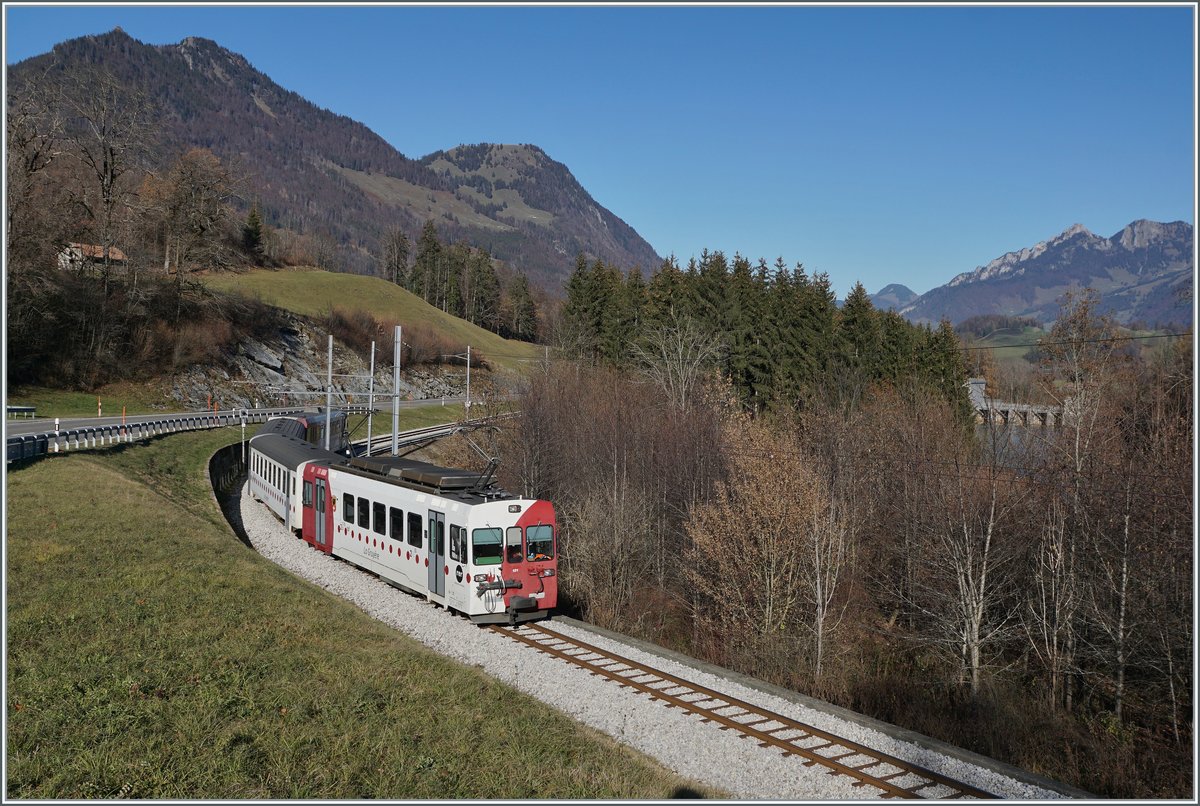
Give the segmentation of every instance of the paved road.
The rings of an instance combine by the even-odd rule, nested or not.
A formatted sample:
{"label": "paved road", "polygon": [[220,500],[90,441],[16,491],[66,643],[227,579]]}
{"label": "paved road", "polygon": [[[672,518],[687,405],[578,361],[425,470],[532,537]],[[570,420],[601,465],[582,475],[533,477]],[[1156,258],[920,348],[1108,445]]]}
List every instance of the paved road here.
{"label": "paved road", "polygon": [[[37,417],[32,419],[24,418],[6,418],[4,431],[6,437],[52,432],[54,428],[54,418]],[[121,416],[107,417],[61,418],[59,424],[60,431],[89,427],[121,424],[122,420]],[[180,412],[161,414],[145,414],[129,415],[125,418],[127,422],[155,422],[185,416],[204,416],[212,412],[200,411],[198,412]],[[404,409],[436,405],[442,402],[442,398],[400,401],[397,408]],[[377,412],[391,413],[391,401],[376,401]],[[450,397],[444,399],[447,405],[465,402],[465,397]],[[217,411],[217,414],[237,413],[237,409]]]}

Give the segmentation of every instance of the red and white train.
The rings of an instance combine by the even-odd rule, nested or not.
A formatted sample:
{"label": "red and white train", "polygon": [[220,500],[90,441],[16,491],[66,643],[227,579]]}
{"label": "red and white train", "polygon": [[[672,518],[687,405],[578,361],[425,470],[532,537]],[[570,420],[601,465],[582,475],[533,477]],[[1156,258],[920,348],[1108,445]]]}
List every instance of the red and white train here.
{"label": "red and white train", "polygon": [[377,575],[385,581],[466,616],[478,623],[515,623],[548,617],[557,604],[557,530],[554,507],[547,501],[518,498],[491,485],[486,474],[446,468],[398,457],[348,458],[307,441],[304,428],[291,417],[269,421],[250,441],[248,479],[250,495],[267,505],[295,534],[316,548]]}

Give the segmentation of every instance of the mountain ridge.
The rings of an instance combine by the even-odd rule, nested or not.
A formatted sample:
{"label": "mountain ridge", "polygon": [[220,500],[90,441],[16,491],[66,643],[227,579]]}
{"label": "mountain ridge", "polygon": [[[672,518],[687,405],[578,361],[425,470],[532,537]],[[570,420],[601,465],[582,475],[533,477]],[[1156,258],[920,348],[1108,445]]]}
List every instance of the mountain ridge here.
{"label": "mountain ridge", "polygon": [[1006,253],[969,272],[964,272],[897,309],[912,321],[934,323],[945,317],[956,323],[975,315],[988,314],[1030,316],[1049,322],[1057,316],[1058,300],[1067,289],[1089,286],[1101,293],[1101,307],[1124,325],[1132,322],[1192,324],[1193,227],[1184,220],[1164,223],[1138,218],[1106,239],[1078,223],[1035,245]]}
{"label": "mountain ridge", "polygon": [[158,108],[156,158],[159,165],[189,147],[207,148],[224,161],[252,166],[256,173],[254,197],[269,223],[337,244],[348,270],[370,274],[387,230],[400,226],[414,243],[425,220],[433,218],[443,242],[464,242],[488,250],[546,289],[557,290],[570,273],[577,253],[625,267],[655,268],[662,258],[631,226],[592,199],[567,168],[535,145],[481,144],[505,154],[524,154],[513,164],[522,170],[504,179],[503,196],[497,204],[489,200],[484,179],[462,170],[460,177],[433,162],[468,146],[457,146],[413,160],[361,122],[322,107],[279,85],[243,56],[208,38],[189,36],[175,44],[146,45],[119,29],[60,42],[49,52],[8,67],[10,81],[54,69],[104,67],[127,88],[143,86]]}

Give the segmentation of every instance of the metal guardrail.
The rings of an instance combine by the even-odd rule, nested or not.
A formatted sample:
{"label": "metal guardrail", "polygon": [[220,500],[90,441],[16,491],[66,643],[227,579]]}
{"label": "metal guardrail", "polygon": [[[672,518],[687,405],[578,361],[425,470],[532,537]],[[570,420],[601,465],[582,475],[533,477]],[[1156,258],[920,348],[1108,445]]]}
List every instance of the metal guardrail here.
{"label": "metal guardrail", "polygon": [[[278,408],[274,409],[237,409],[221,412],[188,413],[142,421],[128,421],[124,424],[87,426],[6,438],[6,464],[28,460],[49,454],[101,447],[147,439],[158,435],[241,425],[244,414],[246,424],[262,423],[274,417],[305,413],[304,408]],[[407,447],[487,425],[515,415],[510,413],[491,417],[412,430],[399,435],[399,444]],[[391,434],[372,439],[368,454],[390,449]],[[367,439],[355,441],[356,446],[365,445]],[[367,407],[354,407],[361,409],[364,414]]]}
{"label": "metal guardrail", "polygon": [[15,417],[19,416],[29,418],[36,418],[36,407],[32,406],[6,406],[6,417],[9,416]]}
{"label": "metal guardrail", "polygon": [[303,408],[280,408],[276,409],[237,409],[221,412],[186,413],[173,416],[157,417],[153,420],[135,420],[120,424],[89,426],[10,437],[6,439],[6,465],[15,461],[24,461],[49,454],[100,447],[146,439],[157,435],[241,425],[243,421],[247,424],[265,422],[272,417],[303,413]]}

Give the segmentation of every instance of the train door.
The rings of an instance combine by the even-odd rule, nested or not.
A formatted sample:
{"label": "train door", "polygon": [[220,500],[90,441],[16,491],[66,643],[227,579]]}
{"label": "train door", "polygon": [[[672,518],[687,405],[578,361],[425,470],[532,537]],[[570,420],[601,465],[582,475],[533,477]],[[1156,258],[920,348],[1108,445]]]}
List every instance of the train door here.
{"label": "train door", "polygon": [[428,516],[428,590],[440,596],[445,596],[446,575],[444,570],[446,560],[445,537],[445,514],[429,509]]}
{"label": "train door", "polygon": [[315,478],[316,488],[315,504],[316,512],[314,528],[314,537],[317,544],[322,547],[326,547],[326,537],[327,487],[327,480],[323,478]]}

